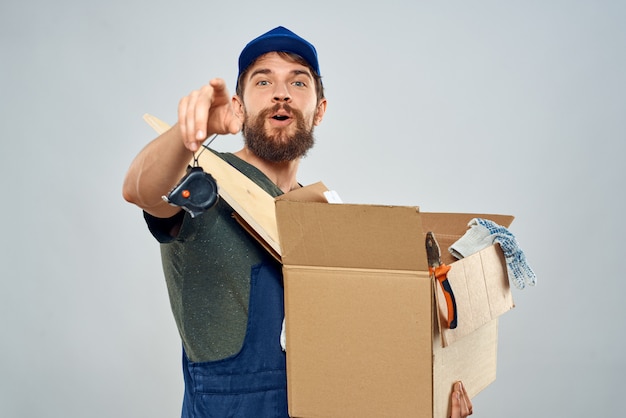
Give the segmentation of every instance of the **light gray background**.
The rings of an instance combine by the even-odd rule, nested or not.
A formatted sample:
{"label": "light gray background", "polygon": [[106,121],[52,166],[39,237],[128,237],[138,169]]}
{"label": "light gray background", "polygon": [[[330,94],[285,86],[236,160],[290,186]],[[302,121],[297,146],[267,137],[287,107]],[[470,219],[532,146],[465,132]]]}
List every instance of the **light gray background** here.
{"label": "light gray background", "polygon": [[[140,118],[145,111],[174,123],[179,98],[216,76],[224,77],[233,91],[238,53],[247,41],[277,25],[285,25],[313,42],[318,48],[329,103],[326,118],[317,131],[318,144],[302,165],[300,181],[306,184],[322,180],[349,202],[418,205],[425,211],[506,213],[518,217],[511,227],[539,278],[538,287],[514,292],[517,307],[501,319],[498,380],[474,399],[476,417],[583,417],[621,415],[625,386],[624,345],[626,288],[623,277],[624,199],[625,31],[626,3],[619,1],[401,1],[233,2],[137,0],[81,1],[3,0],[0,6],[0,85],[2,218],[0,316],[0,417],[178,417],[181,399],[180,344],[170,312],[156,244],[143,224],[139,210],[121,200],[121,181],[132,158],[155,134]],[[239,137],[222,137],[215,143],[220,150],[235,150],[242,144]]]}

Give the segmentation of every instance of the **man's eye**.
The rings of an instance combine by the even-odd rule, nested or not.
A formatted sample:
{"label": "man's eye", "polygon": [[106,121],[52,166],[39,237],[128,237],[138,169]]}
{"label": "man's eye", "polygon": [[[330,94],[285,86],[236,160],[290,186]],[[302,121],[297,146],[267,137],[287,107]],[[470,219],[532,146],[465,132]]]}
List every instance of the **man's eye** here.
{"label": "man's eye", "polygon": [[303,82],[301,81],[297,81],[293,83],[296,86],[300,87],[304,87],[307,85]]}
{"label": "man's eye", "polygon": [[262,86],[270,85],[269,84],[269,82],[265,80],[262,80],[257,82],[257,85]]}

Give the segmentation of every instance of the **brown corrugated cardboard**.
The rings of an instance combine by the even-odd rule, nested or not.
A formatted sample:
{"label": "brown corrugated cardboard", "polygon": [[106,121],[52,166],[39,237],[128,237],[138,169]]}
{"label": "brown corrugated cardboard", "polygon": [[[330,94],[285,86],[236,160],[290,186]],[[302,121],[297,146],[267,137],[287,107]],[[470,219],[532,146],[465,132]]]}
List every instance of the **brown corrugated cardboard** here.
{"label": "brown corrugated cardboard", "polygon": [[464,214],[427,214],[414,207],[338,204],[311,202],[308,188],[285,195],[276,201],[276,213],[285,282],[288,387],[290,415],[296,418],[331,417],[446,417],[452,384],[461,379],[472,397],[495,379],[497,344],[497,317],[513,306],[500,247],[493,246],[453,264],[448,277],[457,298],[459,325],[456,330],[439,330],[437,303],[434,296],[438,291],[429,275],[425,252],[424,233],[432,230],[440,242],[443,254],[447,253],[447,247],[464,233],[470,219],[477,216],[487,218],[507,227],[513,217]]}

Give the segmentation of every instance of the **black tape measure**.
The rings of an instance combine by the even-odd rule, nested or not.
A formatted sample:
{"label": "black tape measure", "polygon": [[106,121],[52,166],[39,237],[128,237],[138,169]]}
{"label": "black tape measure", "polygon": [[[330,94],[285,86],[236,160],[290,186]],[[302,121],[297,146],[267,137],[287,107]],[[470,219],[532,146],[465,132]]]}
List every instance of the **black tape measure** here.
{"label": "black tape measure", "polygon": [[196,216],[213,207],[218,202],[218,190],[216,181],[210,174],[205,172],[200,166],[189,166],[186,174],[176,186],[171,190],[167,196],[163,196],[163,199],[171,205],[180,207],[187,211],[192,217]]}

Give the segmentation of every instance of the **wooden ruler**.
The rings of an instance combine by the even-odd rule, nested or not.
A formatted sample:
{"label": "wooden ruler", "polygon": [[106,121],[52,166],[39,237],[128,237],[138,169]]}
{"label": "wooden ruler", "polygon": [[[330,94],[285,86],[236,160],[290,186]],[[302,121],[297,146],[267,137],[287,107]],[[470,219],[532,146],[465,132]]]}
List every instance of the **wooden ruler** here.
{"label": "wooden ruler", "polygon": [[[245,222],[254,232],[272,251],[280,258],[281,252],[278,237],[274,198],[254,182],[222,159],[211,152],[202,152],[198,158],[199,165],[212,175],[217,182],[219,195],[234,209],[239,218]],[[143,119],[160,135],[171,128],[168,124],[150,114],[144,114]]]}

